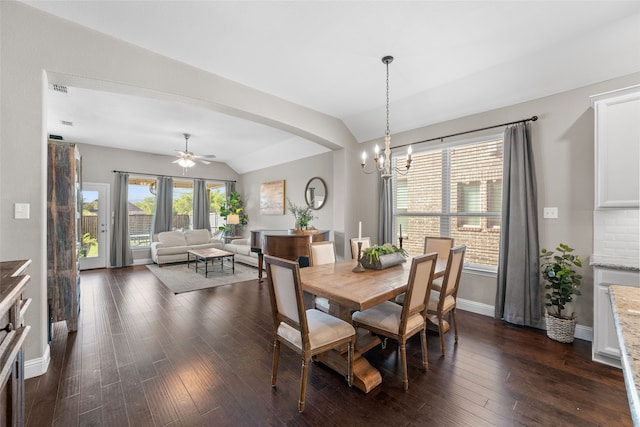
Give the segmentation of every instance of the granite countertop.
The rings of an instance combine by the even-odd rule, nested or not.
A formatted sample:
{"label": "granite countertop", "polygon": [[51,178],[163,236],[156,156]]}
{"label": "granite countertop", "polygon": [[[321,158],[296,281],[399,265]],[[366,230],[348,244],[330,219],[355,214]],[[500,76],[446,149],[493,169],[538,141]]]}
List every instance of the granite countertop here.
{"label": "granite countertop", "polygon": [[640,271],[640,260],[636,259],[629,258],[613,257],[601,255],[594,254],[590,256],[589,264],[590,266],[604,268],[629,271]]}
{"label": "granite countertop", "polygon": [[629,402],[631,415],[635,426],[640,426],[640,288],[628,286],[613,285],[608,288],[611,301],[616,329],[620,346],[622,365]]}

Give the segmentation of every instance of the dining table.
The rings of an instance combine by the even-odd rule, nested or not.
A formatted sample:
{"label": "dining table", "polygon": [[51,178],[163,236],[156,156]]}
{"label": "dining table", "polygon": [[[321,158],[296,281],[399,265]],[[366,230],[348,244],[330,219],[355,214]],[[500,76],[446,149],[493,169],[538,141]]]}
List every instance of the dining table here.
{"label": "dining table", "polygon": [[[404,263],[383,269],[366,269],[362,272],[351,271],[358,265],[358,260],[347,260],[334,263],[312,266],[300,269],[300,276],[303,290],[318,297],[323,297],[329,299],[329,314],[351,323],[352,312],[365,310],[397,296],[406,291],[413,257],[409,256]],[[360,328],[357,332],[356,348],[353,357],[353,384],[367,394],[383,381],[380,372],[367,361],[362,354],[381,343],[381,339]],[[316,355],[316,360],[330,367],[342,375],[347,375],[348,369],[347,346]],[[447,260],[437,260],[433,278],[444,276]]]}

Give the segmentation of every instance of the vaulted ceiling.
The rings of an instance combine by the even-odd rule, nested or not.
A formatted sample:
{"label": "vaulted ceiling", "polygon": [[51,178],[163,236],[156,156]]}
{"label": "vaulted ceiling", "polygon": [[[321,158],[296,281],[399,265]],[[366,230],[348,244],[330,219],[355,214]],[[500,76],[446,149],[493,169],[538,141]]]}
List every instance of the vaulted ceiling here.
{"label": "vaulted ceiling", "polygon": [[[640,1],[299,1],[92,1],[23,1],[29,5],[198,68],[342,120],[359,143],[383,136],[385,127],[385,68],[380,58],[392,54],[396,60],[390,65],[391,129],[393,133],[522,102],[640,71]],[[240,173],[328,151],[325,147],[275,128],[190,105],[124,94],[70,87],[67,94],[51,91],[49,109],[49,133],[62,135],[67,140],[169,155],[184,147],[183,131],[193,134],[188,147],[197,154],[214,155]],[[247,152],[259,157],[259,162],[242,161]],[[101,110],[110,114],[91,114]]]}

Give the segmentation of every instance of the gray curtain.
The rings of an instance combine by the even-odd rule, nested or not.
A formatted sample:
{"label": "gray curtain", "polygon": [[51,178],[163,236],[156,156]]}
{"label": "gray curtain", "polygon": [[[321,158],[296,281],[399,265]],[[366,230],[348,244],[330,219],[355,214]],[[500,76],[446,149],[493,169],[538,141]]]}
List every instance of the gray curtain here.
{"label": "gray curtain", "polygon": [[195,179],[194,182],[193,207],[193,229],[205,229],[210,230],[209,205],[209,200],[206,185],[206,181],[201,179]]}
{"label": "gray curtain", "polygon": [[111,243],[110,263],[112,267],[122,267],[133,264],[133,259],[130,247],[130,241],[128,225],[128,184],[129,174],[116,172],[115,177],[115,195],[116,207],[114,210],[114,222]]}
{"label": "gray curtain", "polygon": [[173,179],[170,177],[157,177],[156,205],[156,209],[154,217],[154,227],[153,232],[156,233],[172,230],[173,200]]}
{"label": "gray curtain", "polygon": [[539,253],[536,180],[529,125],[525,123],[519,123],[505,128],[504,139],[504,152],[501,237],[495,308],[495,317],[514,324],[531,326],[539,328],[543,328],[543,304],[542,299],[543,291],[539,278]]}
{"label": "gray curtain", "polygon": [[390,243],[394,243],[393,238],[393,203],[392,182],[392,178],[379,178],[379,193],[380,200],[379,205],[379,214],[378,237],[378,244]]}
{"label": "gray curtain", "polygon": [[226,182],[225,185],[225,198],[228,199],[231,193],[235,191],[235,182]]}

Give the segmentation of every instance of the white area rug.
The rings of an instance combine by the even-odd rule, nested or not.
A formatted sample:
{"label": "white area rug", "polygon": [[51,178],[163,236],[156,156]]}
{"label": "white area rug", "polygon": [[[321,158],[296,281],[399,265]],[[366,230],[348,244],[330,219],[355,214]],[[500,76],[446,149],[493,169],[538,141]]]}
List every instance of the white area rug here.
{"label": "white area rug", "polygon": [[146,265],[147,268],[158,277],[160,281],[175,294],[235,283],[255,279],[257,280],[258,274],[258,269],[238,262],[235,263],[235,275],[233,272],[230,265],[225,262],[224,270],[220,270],[220,265],[217,261],[213,266],[209,265],[209,271],[207,279],[204,276],[204,267],[202,263],[199,264],[198,273],[195,272],[195,265],[192,261],[188,269],[186,263],[166,264],[160,268],[155,264]]}

